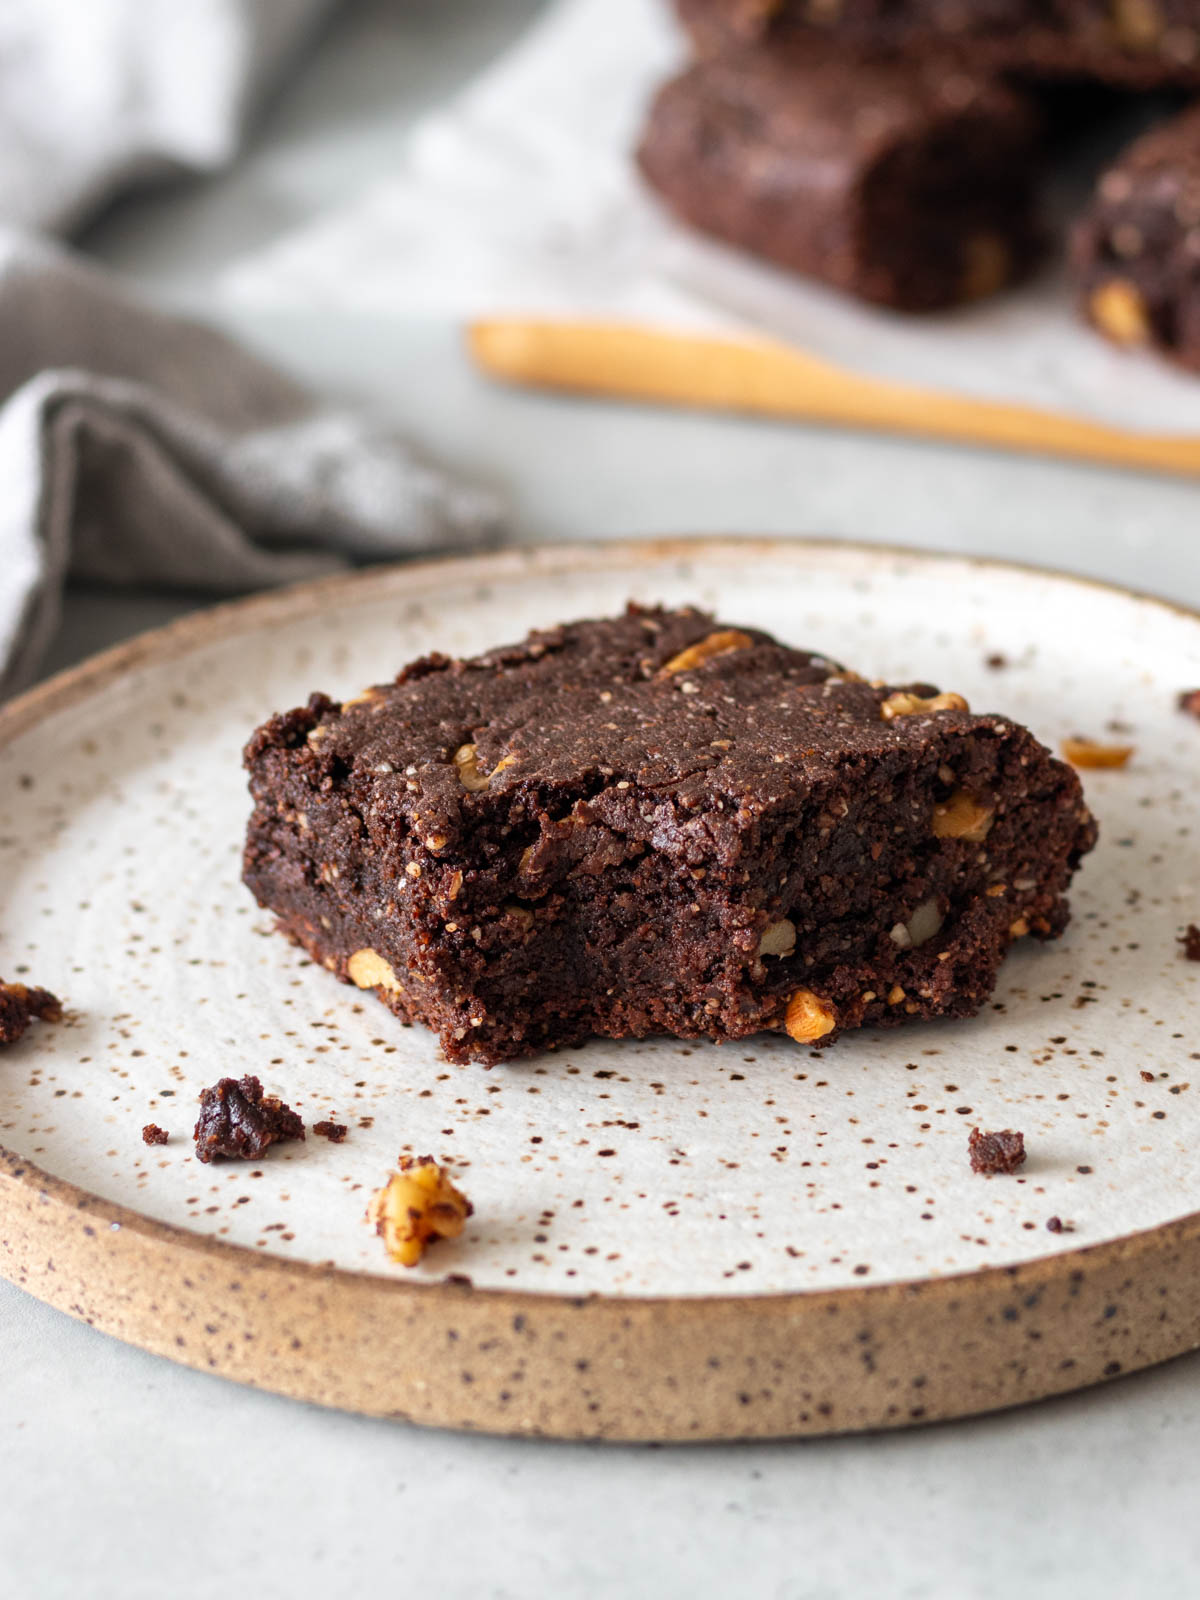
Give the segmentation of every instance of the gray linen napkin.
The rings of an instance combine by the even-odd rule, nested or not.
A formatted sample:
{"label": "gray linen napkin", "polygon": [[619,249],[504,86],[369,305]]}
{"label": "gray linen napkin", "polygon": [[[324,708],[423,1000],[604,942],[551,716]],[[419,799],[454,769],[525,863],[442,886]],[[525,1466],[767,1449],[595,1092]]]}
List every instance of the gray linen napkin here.
{"label": "gray linen napkin", "polygon": [[0,220],[46,230],[71,231],[116,191],[178,171],[216,171],[236,153],[253,106],[334,0],[2,0],[0,20]]}
{"label": "gray linen napkin", "polygon": [[112,278],[42,239],[0,229],[0,693],[0,698],[28,682],[58,623],[62,583],[68,575],[109,583],[141,583],[235,592],[318,575],[358,560],[481,544],[497,530],[497,511],[489,496],[452,482],[422,460],[379,419],[322,405],[312,394],[213,329],[145,307],[124,294]]}

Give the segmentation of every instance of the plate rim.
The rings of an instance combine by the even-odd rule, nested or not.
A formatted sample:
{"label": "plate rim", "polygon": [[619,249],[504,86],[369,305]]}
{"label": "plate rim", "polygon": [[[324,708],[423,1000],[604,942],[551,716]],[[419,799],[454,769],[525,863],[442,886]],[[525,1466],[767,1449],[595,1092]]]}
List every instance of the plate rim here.
{"label": "plate rim", "polygon": [[[86,1306],[69,1299],[53,1281],[54,1264],[38,1265],[48,1218],[93,1217],[107,1226],[83,1228],[86,1238],[103,1243],[104,1236],[142,1246],[147,1267],[167,1250],[244,1277],[269,1278],[283,1286],[369,1292],[391,1305],[463,1307],[464,1297],[519,1324],[535,1314],[665,1312],[677,1338],[682,1327],[711,1329],[714,1320],[799,1317],[836,1305],[886,1315],[915,1300],[958,1306],[976,1300],[989,1322],[1018,1287],[1026,1295],[1089,1280],[1112,1280],[1134,1262],[1185,1256],[1200,1269],[1200,1209],[1109,1239],[1013,1263],[878,1283],[736,1295],[623,1295],[483,1287],[451,1280],[406,1280],[391,1274],[288,1258],[189,1230],[101,1196],[0,1145],[0,1219],[9,1224],[12,1238],[0,1238],[0,1271],[50,1303],[186,1364],[201,1364],[154,1338],[130,1335],[104,1307],[103,1287],[95,1284]],[[703,535],[533,544],[477,553],[379,564],[218,603],[101,651],[0,705],[0,750],[44,716],[78,704],[137,668],[177,659],[218,640],[319,609],[331,599],[367,594],[380,583],[434,587],[461,572],[465,583],[509,582],[587,570],[651,566],[673,559],[744,560],[755,550],[771,556],[856,555],[950,571],[996,571],[1100,592],[1157,608],[1200,625],[1200,609],[1113,582],[1036,564],[887,543],[801,536]],[[1134,1370],[1200,1345],[1200,1322],[1183,1341],[1104,1371],[1010,1397],[942,1411],[944,1417],[986,1410]],[[637,1438],[777,1436],[784,1433],[839,1431],[819,1424],[812,1428],[689,1432],[567,1431],[559,1436]],[[320,1403],[323,1396],[276,1375],[261,1385]],[[448,1424],[504,1432],[546,1432],[542,1427],[500,1426],[461,1418]],[[420,1407],[376,1412],[444,1423],[444,1415],[423,1416]],[[890,1419],[872,1414],[854,1426],[888,1426]],[[95,1245],[85,1250],[95,1273]]]}

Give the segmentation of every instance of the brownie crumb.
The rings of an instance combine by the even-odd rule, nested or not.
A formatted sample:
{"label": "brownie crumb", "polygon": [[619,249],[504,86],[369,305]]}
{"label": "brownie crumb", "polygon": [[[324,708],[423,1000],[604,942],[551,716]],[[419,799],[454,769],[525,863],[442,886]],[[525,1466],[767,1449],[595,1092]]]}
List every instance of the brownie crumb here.
{"label": "brownie crumb", "polygon": [[1180,691],[1177,698],[1177,705],[1179,710],[1200,720],[1200,688]]}
{"label": "brownie crumb", "polygon": [[1046,1223],[1046,1229],[1052,1233],[1057,1234],[1064,1232],[1064,1225],[1061,1219],[1056,1215],[1050,1217]]}
{"label": "brownie crumb", "polygon": [[997,671],[1006,669],[1010,664],[1006,655],[1000,652],[995,652],[985,657],[985,664],[987,668]]}
{"label": "brownie crumb", "polygon": [[987,1175],[1013,1173],[1024,1164],[1026,1157],[1023,1133],[1007,1129],[995,1132],[982,1132],[976,1127],[970,1131],[968,1146],[971,1168],[974,1173]]}
{"label": "brownie crumb", "polygon": [[1194,924],[1189,924],[1183,935],[1179,936],[1178,942],[1183,946],[1183,956],[1190,961],[1200,961],[1200,927]]}
{"label": "brownie crumb", "polygon": [[1139,1074],[1142,1081],[1146,1083],[1152,1083],[1156,1080],[1152,1072],[1142,1069]]}
{"label": "brownie crumb", "polygon": [[313,1133],[325,1138],[334,1143],[340,1143],[344,1141],[348,1132],[348,1126],[328,1120],[322,1120],[312,1125]]}
{"label": "brownie crumb", "polygon": [[255,1076],[246,1076],[241,1079],[225,1078],[203,1091],[200,1097],[201,1112],[193,1132],[197,1158],[204,1162],[220,1157],[232,1159],[258,1159],[272,1144],[306,1138],[301,1117],[275,1096],[264,1096],[260,1080]]}
{"label": "brownie crumb", "polygon": [[[1008,719],[970,714],[963,696],[921,683],[875,685],[821,657],[695,610],[655,608],[562,626],[468,661],[420,664],[314,720],[311,708],[276,719],[250,741],[247,758],[255,804],[244,855],[244,883],[320,968],[375,998],[401,1021],[434,1029],[449,1060],[490,1063],[580,1045],[588,1035],[739,1039],[769,1029],[822,1048],[848,1030],[979,1010],[1016,938],[1056,938],[1066,924],[1065,887],[1095,833],[1077,777]],[[784,886],[745,928],[747,889],[728,866],[735,856],[752,883]],[[962,865],[987,836],[987,874]],[[381,830],[359,824],[368,811],[388,820]],[[393,868],[411,888],[394,896]],[[403,861],[388,841],[404,835]]]}
{"label": "brownie crumb", "polygon": [[62,1020],[62,1006],[58,998],[47,990],[18,983],[7,983],[0,978],[0,1046],[14,1044],[22,1037],[34,1019],[54,1023]]}
{"label": "brownie crumb", "polygon": [[169,1139],[168,1131],[153,1123],[143,1126],[141,1136],[144,1143],[149,1146],[167,1144]]}

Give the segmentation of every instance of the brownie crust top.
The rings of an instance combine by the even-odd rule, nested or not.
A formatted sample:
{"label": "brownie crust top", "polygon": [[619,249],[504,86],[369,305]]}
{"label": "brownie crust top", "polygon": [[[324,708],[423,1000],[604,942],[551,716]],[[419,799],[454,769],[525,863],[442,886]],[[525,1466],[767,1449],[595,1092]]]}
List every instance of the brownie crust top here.
{"label": "brownie crust top", "polygon": [[[410,663],[392,683],[378,685],[341,704],[317,694],[305,709],[274,718],[256,733],[245,754],[251,766],[272,747],[306,748],[313,778],[359,800],[368,829],[405,822],[437,850],[451,845],[478,814],[478,801],[502,802],[536,790],[540,803],[593,798],[600,790],[632,807],[656,791],[678,809],[748,815],[852,779],[855,772],[927,738],[930,720],[916,714],[888,720],[880,708],[895,686],[868,683],[821,654],[782,645],[757,628],[717,626],[710,614],[691,608],[672,611],[631,605],[620,618],[577,622],[530,634],[527,640],[464,660],[433,654]],[[940,709],[936,725],[959,724],[964,733],[991,729],[1037,742],[1005,719]],[[928,684],[902,686],[918,694],[935,694]]]}

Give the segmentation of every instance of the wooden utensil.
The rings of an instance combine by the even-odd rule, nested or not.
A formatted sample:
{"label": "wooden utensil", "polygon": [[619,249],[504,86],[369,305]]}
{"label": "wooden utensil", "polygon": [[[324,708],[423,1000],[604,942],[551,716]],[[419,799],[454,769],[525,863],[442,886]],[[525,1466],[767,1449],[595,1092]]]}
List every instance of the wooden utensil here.
{"label": "wooden utensil", "polygon": [[1184,476],[1200,476],[1200,437],[1133,432],[1029,407],[958,396],[848,372],[788,346],[765,340],[742,340],[671,333],[626,324],[505,318],[476,320],[468,328],[468,347],[481,370],[506,382],[588,394],[738,412],[830,425],[935,438],[977,447],[1040,454]]}

